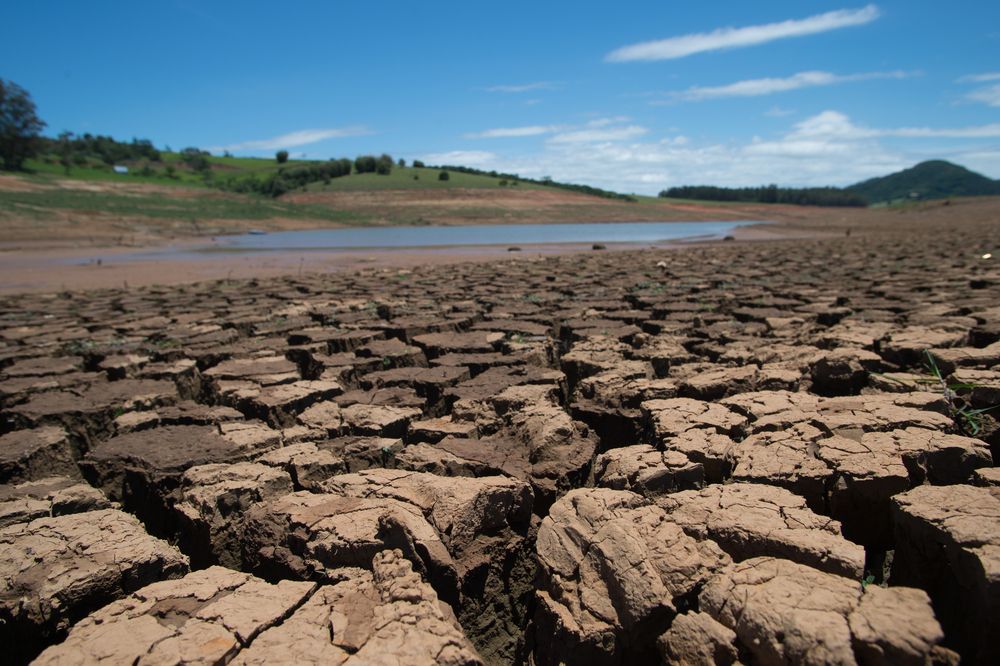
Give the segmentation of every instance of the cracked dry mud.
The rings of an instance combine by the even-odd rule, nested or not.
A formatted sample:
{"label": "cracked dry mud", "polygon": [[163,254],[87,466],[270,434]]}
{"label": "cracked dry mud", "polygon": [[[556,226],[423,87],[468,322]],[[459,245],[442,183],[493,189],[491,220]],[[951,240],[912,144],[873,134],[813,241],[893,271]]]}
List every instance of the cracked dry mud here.
{"label": "cracked dry mud", "polygon": [[[0,301],[0,640],[11,663],[58,663],[631,664],[635,663],[864,664],[997,663],[1000,608],[1000,435],[995,412],[957,419],[952,401],[982,410],[996,403],[1000,361],[1000,268],[981,259],[996,224],[890,233],[876,229],[849,238],[589,254],[417,269],[12,297]],[[924,365],[928,353],[959,395],[953,401]]]}

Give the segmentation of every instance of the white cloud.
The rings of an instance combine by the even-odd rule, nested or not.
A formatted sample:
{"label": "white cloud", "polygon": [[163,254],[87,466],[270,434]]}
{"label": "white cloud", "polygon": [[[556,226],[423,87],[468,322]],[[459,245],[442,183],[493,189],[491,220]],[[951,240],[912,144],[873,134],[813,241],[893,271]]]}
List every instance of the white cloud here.
{"label": "white cloud", "polygon": [[465,138],[475,139],[494,138],[512,138],[536,136],[552,133],[560,130],[561,126],[545,126],[538,125],[531,126],[508,128],[499,128],[489,129],[481,132],[465,134]]}
{"label": "white cloud", "polygon": [[605,59],[610,62],[648,61],[680,58],[697,53],[757,45],[780,39],[816,34],[842,28],[867,24],[877,19],[881,15],[877,5],[870,4],[863,8],[854,10],[838,10],[812,16],[807,18],[739,28],[725,27],[706,33],[696,33],[661,40],[645,42],[622,47],[608,54]]}
{"label": "white cloud", "polygon": [[796,124],[789,136],[795,138],[818,138],[857,139],[891,137],[900,138],[914,138],[983,139],[1000,138],[1000,123],[954,128],[907,127],[893,128],[869,128],[853,124],[845,114],[835,111],[825,111]]}
{"label": "white cloud", "polygon": [[774,106],[767,110],[764,115],[777,118],[789,116],[794,114],[795,110],[790,109],[786,109],[779,106]]}
{"label": "white cloud", "polygon": [[315,143],[329,139],[359,136],[370,134],[370,130],[362,126],[354,126],[345,128],[309,129],[293,132],[268,139],[246,141],[228,145],[210,148],[213,152],[224,151],[275,150],[292,148]]}
{"label": "white cloud", "polygon": [[[674,132],[667,136],[649,136],[645,128],[631,134],[624,131],[633,126],[616,119],[601,118],[564,133],[583,135],[589,140],[557,141],[556,135],[540,143],[533,152],[514,154],[462,151],[427,157],[426,162],[460,164],[536,178],[548,175],[559,181],[581,183],[618,191],[653,194],[669,186],[690,184],[710,184],[735,187],[774,183],[791,186],[845,185],[907,168],[920,161],[933,158],[949,159],[995,177],[1000,175],[1000,150],[976,141],[1000,137],[1000,124],[952,128],[904,127],[874,128],[859,124],[840,111],[828,110],[792,124],[785,132],[777,136],[740,141],[699,141]],[[601,132],[620,132],[617,136],[595,136]]]}
{"label": "white cloud", "polygon": [[964,97],[969,100],[986,104],[995,107],[1000,107],[1000,84],[983,87],[972,91]]}
{"label": "white cloud", "polygon": [[579,143],[612,142],[629,140],[647,134],[649,130],[644,127],[635,125],[616,127],[594,126],[584,129],[559,133],[552,137],[549,141],[556,144]]}
{"label": "white cloud", "polygon": [[[900,71],[863,73],[846,75],[839,75],[822,71],[805,71],[783,78],[764,78],[744,80],[725,85],[708,87],[704,86],[691,87],[686,90],[667,93],[671,101],[698,101],[731,97],[742,97],[761,96],[810,87],[826,86],[849,82],[879,79],[903,79],[913,74]],[[669,101],[658,101],[653,104],[671,103]]]}
{"label": "white cloud", "polygon": [[464,166],[476,167],[483,166],[495,161],[498,157],[495,153],[487,151],[474,151],[457,150],[447,152],[426,154],[421,159],[425,162],[432,165],[441,165]]}
{"label": "white cloud", "polygon": [[963,76],[956,81],[959,83],[978,83],[996,81],[1000,81],[1000,72],[989,72],[987,73],[974,74]]}
{"label": "white cloud", "polygon": [[497,85],[484,88],[486,92],[493,92],[514,94],[541,90],[551,90],[556,89],[557,84],[553,82],[543,81],[524,84],[506,85]]}

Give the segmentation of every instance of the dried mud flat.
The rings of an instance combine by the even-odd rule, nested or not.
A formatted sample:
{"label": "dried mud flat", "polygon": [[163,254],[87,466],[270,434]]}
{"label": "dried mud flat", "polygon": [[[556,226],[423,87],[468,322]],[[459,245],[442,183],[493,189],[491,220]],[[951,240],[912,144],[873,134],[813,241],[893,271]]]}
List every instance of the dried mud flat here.
{"label": "dried mud flat", "polygon": [[[0,303],[0,641],[12,663],[199,663],[598,664],[667,663],[997,663],[1000,618],[1000,431],[990,407],[1000,402],[1000,268],[982,257],[1000,233],[995,221],[873,230],[835,239],[714,245],[676,251],[598,252],[540,259],[4,298]],[[926,368],[929,354],[949,390]]]}

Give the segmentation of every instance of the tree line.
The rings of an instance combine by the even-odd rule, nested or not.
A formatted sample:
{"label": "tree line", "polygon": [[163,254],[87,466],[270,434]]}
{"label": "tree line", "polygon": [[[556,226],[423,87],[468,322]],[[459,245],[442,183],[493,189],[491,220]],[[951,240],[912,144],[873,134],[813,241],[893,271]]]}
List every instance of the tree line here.
{"label": "tree line", "polygon": [[[516,174],[501,173],[496,171],[487,171],[470,167],[460,166],[444,165],[436,168],[463,173],[488,176],[501,179],[515,185],[519,182],[527,182],[610,199],[632,202],[638,201],[633,196],[586,185],[566,183],[555,181],[548,177],[544,177],[540,179],[534,179],[520,176]],[[414,166],[418,165],[415,161]]]}
{"label": "tree line", "polygon": [[869,202],[859,194],[835,187],[801,188],[784,188],[773,184],[769,186],[737,188],[730,188],[704,185],[672,187],[659,193],[659,197],[716,201],[758,203],[772,203],[840,207],[865,207]]}

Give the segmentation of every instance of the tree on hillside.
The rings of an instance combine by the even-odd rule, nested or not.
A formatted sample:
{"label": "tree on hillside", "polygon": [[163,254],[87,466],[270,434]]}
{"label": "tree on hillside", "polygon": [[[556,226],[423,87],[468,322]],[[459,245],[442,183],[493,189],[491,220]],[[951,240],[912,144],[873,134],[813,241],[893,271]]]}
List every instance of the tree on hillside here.
{"label": "tree on hillside", "polygon": [[276,154],[276,159],[277,163],[282,164],[288,162],[289,154],[287,150],[279,150]]}
{"label": "tree on hillside", "polygon": [[424,168],[425,166],[424,162],[420,160],[414,160],[412,164],[413,168]]}
{"label": "tree on hillside", "polygon": [[40,131],[47,125],[37,117],[35,106],[28,92],[13,82],[0,79],[0,159],[2,159],[4,169],[13,170],[21,169],[25,160],[35,154],[37,150]]}
{"label": "tree on hillside", "polygon": [[386,154],[382,154],[376,161],[376,173],[380,175],[390,175],[394,162],[390,155]]}
{"label": "tree on hillside", "polygon": [[439,172],[438,179],[441,181],[447,181],[450,179],[450,175],[448,171],[444,170],[443,170]]}
{"label": "tree on hillside", "polygon": [[356,158],[354,164],[355,171],[359,174],[366,173],[375,173],[377,166],[377,162],[375,157],[370,155],[364,155]]}

